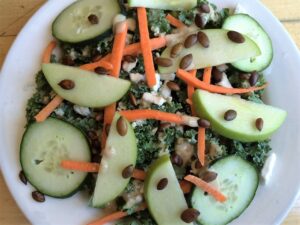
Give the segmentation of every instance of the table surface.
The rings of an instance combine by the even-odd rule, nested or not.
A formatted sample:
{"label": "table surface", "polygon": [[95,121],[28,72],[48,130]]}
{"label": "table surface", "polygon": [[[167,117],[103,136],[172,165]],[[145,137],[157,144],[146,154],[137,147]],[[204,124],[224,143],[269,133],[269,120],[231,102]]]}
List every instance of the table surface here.
{"label": "table surface", "polygon": [[[46,0],[0,0],[0,69],[6,54],[18,33],[26,22],[45,1]],[[300,0],[262,0],[263,3],[269,7],[285,26],[299,47],[300,47]],[[1,174],[0,175],[0,224],[7,225],[29,225],[28,221],[17,206],[8,190]],[[284,222],[283,225],[293,225],[300,224],[300,198]]]}

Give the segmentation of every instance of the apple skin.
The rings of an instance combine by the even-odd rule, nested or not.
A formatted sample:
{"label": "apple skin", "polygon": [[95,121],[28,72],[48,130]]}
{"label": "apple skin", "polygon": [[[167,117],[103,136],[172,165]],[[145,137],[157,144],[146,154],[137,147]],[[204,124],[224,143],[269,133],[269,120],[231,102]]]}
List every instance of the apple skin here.
{"label": "apple skin", "polygon": [[90,202],[90,206],[97,208],[105,206],[105,204],[112,201],[122,193],[128,184],[131,178],[124,179],[122,175],[122,171],[129,165],[135,166],[137,158],[137,143],[135,134],[133,129],[128,121],[126,121],[127,125],[127,132],[125,136],[120,135],[117,130],[117,122],[120,117],[120,113],[116,113],[112,122],[107,140],[105,149],[102,150],[102,159],[101,159],[99,171],[93,196]]}
{"label": "apple skin", "polygon": [[[219,65],[227,63],[232,63],[244,59],[248,59],[252,57],[259,56],[261,53],[260,49],[254,41],[249,38],[245,36],[245,42],[241,44],[234,43],[227,37],[228,30],[220,29],[207,29],[200,32],[204,32],[208,37],[210,44],[208,48],[204,48],[198,41],[195,45],[190,48],[186,48],[182,50],[180,54],[176,58],[172,58],[173,65],[169,67],[165,67],[159,66],[159,71],[161,74],[170,73],[176,72],[179,67],[181,61],[183,57],[189,54],[193,54],[193,60],[192,67],[189,67],[189,70],[194,69],[201,69],[205,68]],[[184,42],[188,34],[196,34],[201,30],[197,29],[190,28],[185,30],[178,34],[171,35],[167,38],[176,43]],[[174,45],[171,45],[165,49],[160,57],[166,58],[170,58],[172,49]]]}
{"label": "apple skin", "polygon": [[[181,216],[182,212],[188,208],[184,195],[181,189],[174,170],[172,165],[170,159],[169,155],[164,155],[152,163],[148,171],[146,176],[144,189],[145,197],[149,210],[151,214],[155,220],[159,225],[184,225],[188,224],[181,220]],[[167,186],[162,190],[157,190],[157,185],[162,178],[167,178],[168,182]]]}
{"label": "apple skin", "polygon": [[[202,90],[196,90],[193,96],[193,103],[199,117],[207,119],[211,122],[212,129],[221,135],[228,138],[244,142],[253,142],[266,140],[281,127],[287,116],[287,112],[281,109],[266,105],[247,101],[236,97],[210,93]],[[231,109],[237,111],[237,117],[232,121],[225,121],[224,116],[225,112]],[[257,118],[262,118],[264,122],[264,126],[261,132],[256,127],[255,123]]]}
{"label": "apple skin", "polygon": [[[80,106],[96,108],[101,108],[109,105],[116,102],[124,96],[127,92],[131,86],[131,82],[126,80],[116,78],[109,76],[99,75],[95,73],[88,71],[82,70],[78,68],[56,64],[43,64],[42,67],[43,72],[48,82],[55,92],[64,99]],[[74,82],[74,87],[68,90],[62,88],[59,83],[64,80],[70,80]]]}

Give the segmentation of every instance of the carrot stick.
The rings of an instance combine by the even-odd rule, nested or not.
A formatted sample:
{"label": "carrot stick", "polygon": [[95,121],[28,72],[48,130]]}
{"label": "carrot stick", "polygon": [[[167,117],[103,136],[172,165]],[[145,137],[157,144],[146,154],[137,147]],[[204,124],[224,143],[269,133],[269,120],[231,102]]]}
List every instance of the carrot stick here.
{"label": "carrot stick", "polygon": [[111,75],[115,77],[118,77],[120,72],[123,54],[126,42],[126,39],[128,28],[126,21],[119,23],[116,27],[116,32],[114,40],[113,48],[112,50],[111,63],[113,66],[113,68],[111,72]]}
{"label": "carrot stick", "polygon": [[[98,67],[103,67],[107,69],[107,70],[112,70],[112,66],[109,62],[111,58],[111,54],[109,54],[107,55],[98,61],[93,63],[86,64],[81,66],[80,68],[88,70],[93,70]],[[123,56],[126,55],[138,55],[142,53],[141,47],[141,43],[135,43],[125,47],[123,54]],[[154,50],[159,49],[165,47],[167,43],[165,37],[160,37],[151,39],[150,40],[151,49]],[[111,65],[111,69],[109,67],[109,65]]]}
{"label": "carrot stick", "polygon": [[135,169],[133,173],[132,177],[138,180],[145,180],[146,174],[143,170],[141,170]]}
{"label": "carrot stick", "polygon": [[239,88],[226,88],[214,85],[207,84],[204,82],[194,77],[190,76],[190,74],[184,70],[178,69],[177,74],[178,77],[189,85],[193,86],[197,88],[205,90],[210,92],[224,94],[236,94],[249,93],[249,92],[261,90],[266,88],[268,84],[258,87],[253,87],[245,89]]}
{"label": "carrot stick", "polygon": [[203,80],[205,83],[210,84],[211,82],[212,71],[212,67],[208,67],[204,69]]}
{"label": "carrot stick", "polygon": [[120,111],[120,114],[125,117],[125,118],[131,122],[133,121],[140,120],[152,119],[157,120],[183,125],[187,125],[192,127],[196,127],[198,125],[196,124],[191,124],[190,119],[191,118],[195,120],[199,119],[195,117],[191,117],[188,116],[171,113],[163,112],[158,110],[138,109],[136,110],[128,110]]}
{"label": "carrot stick", "polygon": [[35,116],[35,120],[38,122],[42,122],[46,120],[57,107],[63,102],[63,98],[59,97],[61,96],[56,95],[40,112]]}
{"label": "carrot stick", "polygon": [[190,193],[192,188],[192,184],[189,182],[183,180],[181,181],[180,182],[180,186],[184,194],[186,194]]}
{"label": "carrot stick", "polygon": [[137,8],[138,19],[140,35],[142,52],[144,60],[144,64],[146,77],[148,85],[151,89],[154,85],[155,87],[156,81],[155,70],[150,42],[148,26],[148,22],[146,9],[142,7],[138,7],[140,8]]}
{"label": "carrot stick", "polygon": [[186,175],[188,176],[184,177],[185,180],[190,182],[192,183],[203,190],[205,192],[206,192],[212,196],[218,201],[221,202],[225,202],[227,198],[220,192],[211,185],[208,183],[207,183],[201,179],[195,176],[191,175]]}
{"label": "carrot stick", "polygon": [[205,164],[205,150],[206,146],[205,139],[205,135],[206,131],[205,128],[203,128],[199,127],[198,130],[198,135],[197,152],[198,158],[202,166],[206,165]]}
{"label": "carrot stick", "polygon": [[42,61],[44,63],[50,63],[51,59],[52,52],[53,50],[56,46],[56,41],[51,41],[46,48],[43,54]]}
{"label": "carrot stick", "polygon": [[185,24],[183,23],[179,20],[170,14],[169,13],[166,17],[166,18],[171,25],[177,28],[180,28],[185,27]]}
{"label": "carrot stick", "polygon": [[111,71],[113,69],[113,65],[109,62],[105,60],[101,60],[95,63],[85,64],[79,67],[80,69],[92,71],[96,68],[98,67],[102,67],[109,71]]}
{"label": "carrot stick", "polygon": [[[127,212],[122,211],[118,211],[118,212],[113,213],[103,217],[104,218],[99,219],[88,224],[89,225],[105,225],[107,223],[115,221],[123,218],[129,215]],[[137,208],[135,212],[137,212],[145,210],[147,207],[146,203],[142,204]]]}
{"label": "carrot stick", "polygon": [[70,170],[82,171],[83,172],[92,172],[92,173],[100,171],[99,170],[99,164],[97,163],[85,162],[73,161],[67,160],[63,160],[60,165],[62,168]]}

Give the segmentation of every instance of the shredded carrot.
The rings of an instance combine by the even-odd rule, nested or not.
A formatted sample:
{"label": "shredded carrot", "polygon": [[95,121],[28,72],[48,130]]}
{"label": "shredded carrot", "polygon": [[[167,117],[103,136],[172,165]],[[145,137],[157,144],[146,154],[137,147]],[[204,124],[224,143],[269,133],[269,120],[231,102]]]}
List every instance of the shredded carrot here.
{"label": "shredded carrot", "polygon": [[169,13],[166,17],[166,18],[171,25],[177,28],[180,28],[185,27],[185,24],[181,22],[181,21],[170,14]]}
{"label": "shredded carrot", "polygon": [[212,67],[208,67],[204,69],[203,80],[205,83],[210,84],[211,82],[212,71]]}
{"label": "shredded carrot", "polygon": [[95,63],[86,64],[79,67],[80,69],[92,71],[96,68],[98,67],[102,67],[109,71],[111,71],[113,69],[113,65],[109,62],[105,60],[101,60]]}
{"label": "shredded carrot", "polygon": [[138,180],[145,180],[146,174],[143,170],[141,170],[135,169],[133,173],[132,177]]}
{"label": "shredded carrot", "polygon": [[194,77],[190,76],[191,75],[187,72],[181,69],[178,69],[177,74],[178,77],[189,85],[193,86],[197,88],[205,90],[210,92],[224,94],[236,94],[249,93],[249,92],[261,90],[266,88],[268,84],[258,87],[253,87],[245,89],[239,88],[227,88],[214,85],[207,84],[204,82]]}
{"label": "shredded carrot", "polygon": [[136,110],[128,110],[120,111],[120,114],[125,117],[125,118],[131,122],[133,121],[140,120],[152,119],[157,120],[173,123],[184,125],[185,125],[184,116],[182,115],[171,113],[163,112],[158,110],[138,109]]}
{"label": "shredded carrot", "polygon": [[63,160],[60,165],[61,165],[62,168],[70,170],[73,170],[85,172],[92,172],[90,173],[98,172],[99,170],[99,164],[97,163],[85,162],[75,161],[67,160]]}
{"label": "shredded carrot", "polygon": [[[115,77],[118,77],[120,72],[123,55],[124,49],[126,44],[126,40],[128,28],[126,21],[125,21],[121,23],[116,26],[121,27],[121,30],[115,34],[114,42],[112,51],[111,62],[113,66],[113,68],[111,72],[111,75]],[[116,30],[118,31],[118,27]]]}
{"label": "shredded carrot", "polygon": [[56,46],[56,41],[51,41],[46,48],[43,54],[42,61],[44,63],[50,63],[51,59],[51,57],[53,50]]}
{"label": "shredded carrot", "polygon": [[203,190],[205,192],[206,192],[212,196],[218,201],[221,202],[225,202],[227,198],[220,192],[211,185],[208,183],[207,183],[201,179],[195,176],[191,175],[186,175],[188,176],[184,177],[185,180],[190,182],[192,183]]}
{"label": "shredded carrot", "polygon": [[138,19],[140,35],[141,43],[141,47],[144,60],[144,64],[146,77],[148,86],[151,88],[156,85],[156,79],[155,70],[152,53],[150,41],[148,26],[148,22],[146,9],[144,7],[141,7],[137,8]]}
{"label": "shredded carrot", "polygon": [[[187,89],[188,99],[191,103],[190,106],[191,104],[192,115],[195,116],[196,114],[195,109],[192,103],[192,98],[194,91],[195,91],[193,86],[189,85],[188,85]],[[198,70],[192,70],[191,72],[190,70],[190,74],[192,77],[196,77],[197,71]]]}
{"label": "shredded carrot", "polygon": [[189,182],[183,180],[181,181],[180,182],[180,186],[184,194],[186,194],[190,193],[192,188],[192,184]]}
{"label": "shredded carrot", "polygon": [[46,120],[57,107],[63,102],[63,98],[59,97],[61,96],[56,95],[40,112],[35,116],[35,120],[38,122],[42,122]]}
{"label": "shredded carrot", "polygon": [[[113,213],[103,217],[102,218],[92,222],[87,225],[104,225],[111,222],[121,219],[129,215],[127,212],[122,211],[118,211],[118,212]],[[142,211],[146,209],[147,207],[148,206],[144,203],[140,205],[135,211],[136,212]]]}
{"label": "shredded carrot", "polygon": [[206,131],[205,128],[203,128],[199,127],[198,130],[198,135],[197,152],[198,158],[202,166],[206,165],[205,164],[205,150],[206,146],[205,139],[205,135]]}
{"label": "shredded carrot", "polygon": [[[110,63],[111,55],[112,54],[109,54],[107,55],[96,62],[83,65],[80,68],[87,70],[93,70],[98,67],[103,67],[110,71],[112,68],[112,64]],[[125,47],[123,54],[123,56],[126,55],[138,55],[142,53],[141,47],[141,43],[135,43]],[[167,43],[165,37],[160,37],[151,39],[150,40],[151,49],[154,50],[159,49],[165,47]]]}

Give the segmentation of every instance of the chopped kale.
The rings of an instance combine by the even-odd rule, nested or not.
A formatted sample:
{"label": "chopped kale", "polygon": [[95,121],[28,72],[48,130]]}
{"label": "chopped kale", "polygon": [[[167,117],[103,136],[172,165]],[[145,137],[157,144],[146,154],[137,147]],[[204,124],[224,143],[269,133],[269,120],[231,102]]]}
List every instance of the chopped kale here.
{"label": "chopped kale", "polygon": [[148,210],[145,210],[145,211],[133,214],[132,215],[132,216],[117,223],[116,225],[157,225],[157,224],[152,218]]}
{"label": "chopped kale", "polygon": [[166,13],[164,10],[156,9],[149,9],[148,12],[148,17],[149,31],[151,31],[151,37],[156,36],[159,34],[163,34],[163,33],[167,34],[171,32],[171,27],[169,23],[166,18]]}
{"label": "chopped kale", "polygon": [[193,10],[180,11],[177,16],[180,21],[181,21],[185,24],[189,26],[193,24],[194,22],[197,11],[198,10],[193,9]]}

